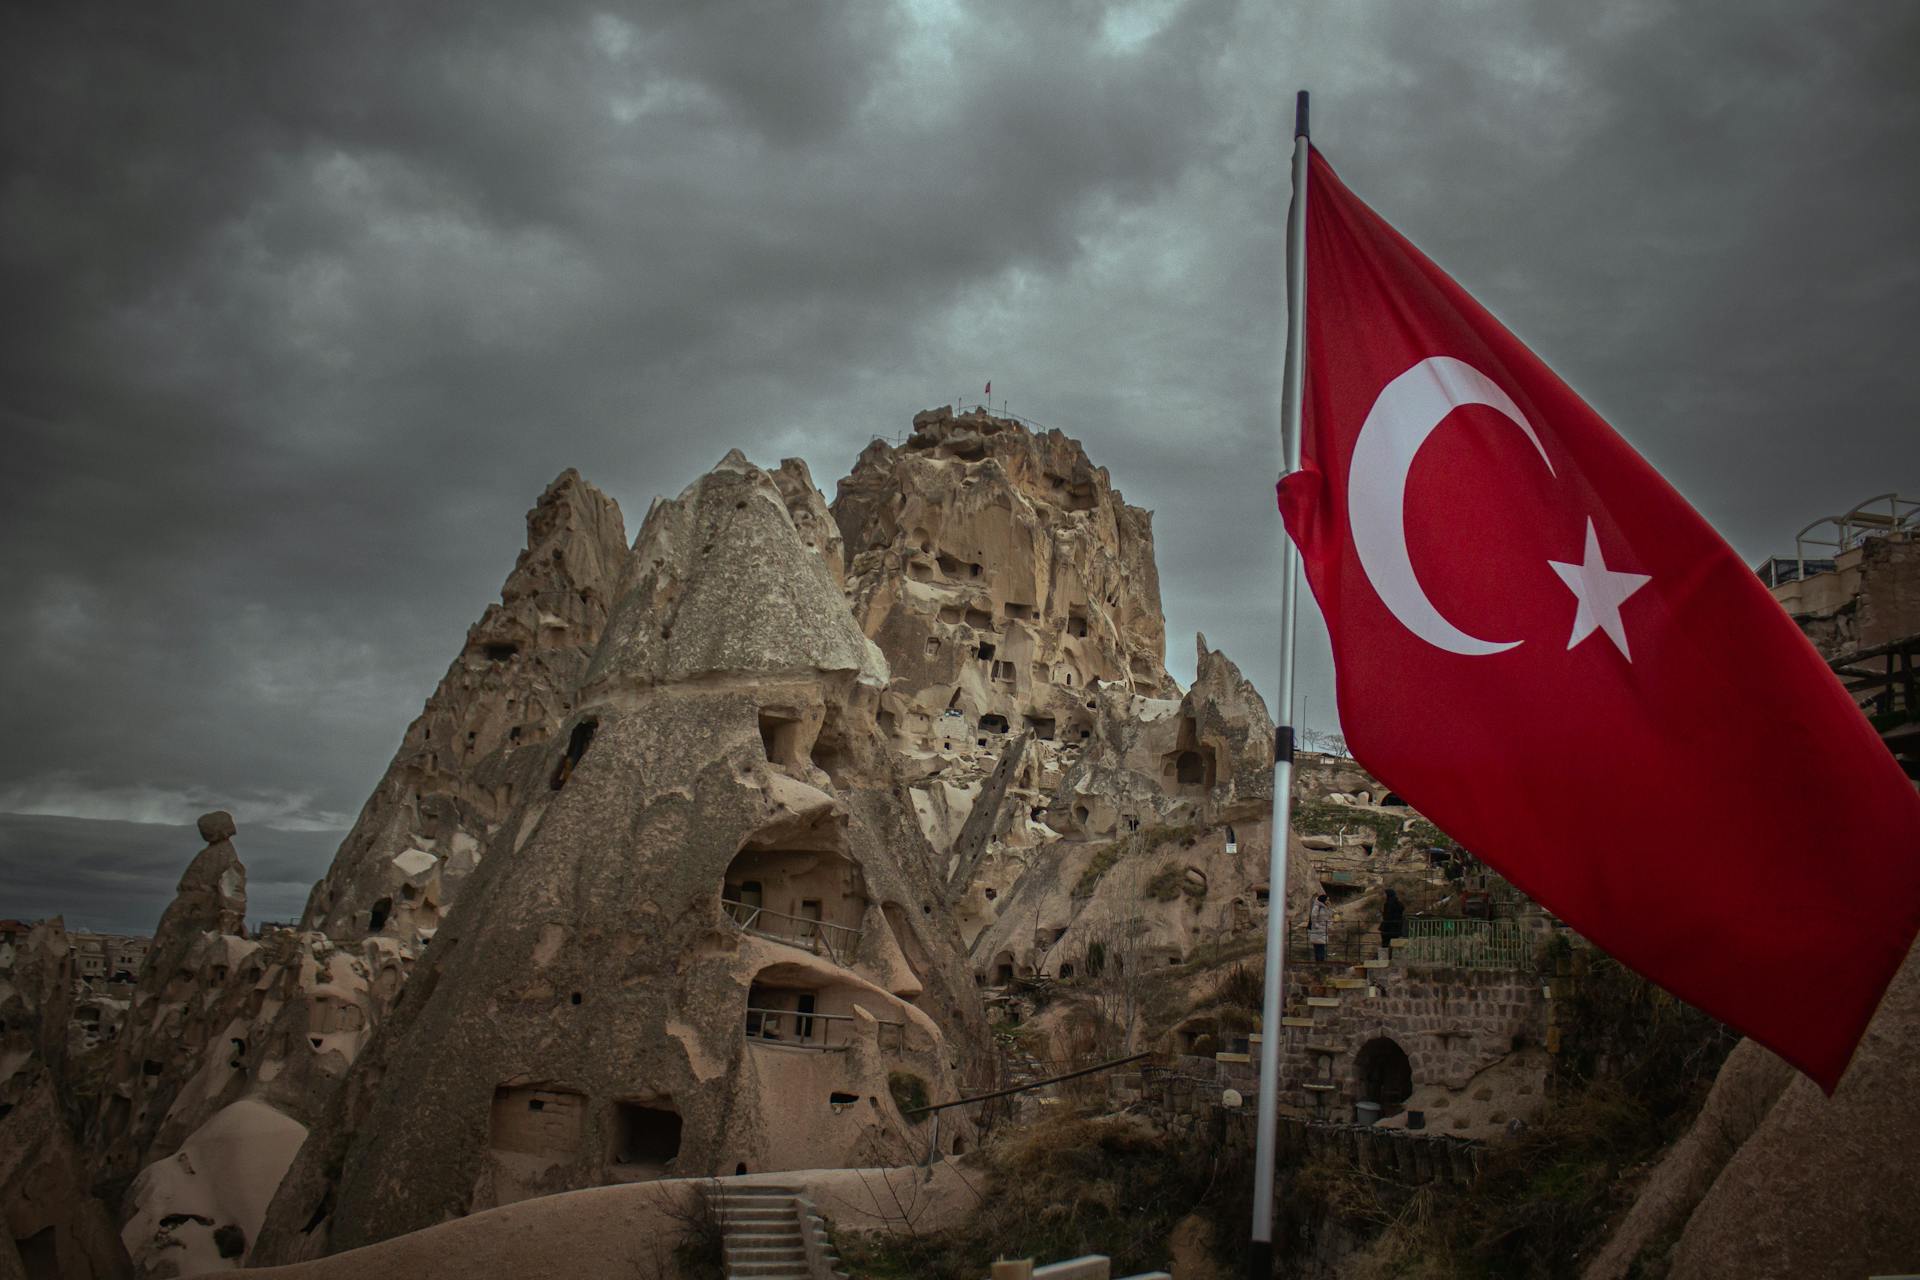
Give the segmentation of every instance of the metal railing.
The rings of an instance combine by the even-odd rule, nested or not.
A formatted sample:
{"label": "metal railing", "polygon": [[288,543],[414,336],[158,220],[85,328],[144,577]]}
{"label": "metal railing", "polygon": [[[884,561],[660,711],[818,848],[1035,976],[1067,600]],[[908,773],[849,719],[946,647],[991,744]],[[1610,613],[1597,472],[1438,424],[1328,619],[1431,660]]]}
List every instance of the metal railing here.
{"label": "metal railing", "polygon": [[1400,946],[1401,958],[1407,964],[1494,970],[1519,971],[1532,970],[1535,941],[1533,934],[1518,921],[1417,917],[1406,920],[1405,942]]}
{"label": "metal railing", "polygon": [[[858,1021],[853,1015],[806,1012],[790,1009],[750,1008],[746,1010],[745,1034],[748,1039],[789,1046],[819,1050],[842,1049],[851,1045],[851,1036],[844,1025],[837,1027],[841,1034],[835,1042],[836,1024],[846,1024]],[[878,1029],[877,1038],[880,1048],[906,1049],[905,1022],[875,1019]],[[888,1043],[891,1029],[893,1044]]]}
{"label": "metal railing", "polygon": [[730,919],[742,930],[763,937],[800,946],[816,954],[824,953],[837,964],[845,964],[840,955],[843,950],[850,954],[863,936],[862,930],[806,917],[795,916],[723,897],[722,903]]}

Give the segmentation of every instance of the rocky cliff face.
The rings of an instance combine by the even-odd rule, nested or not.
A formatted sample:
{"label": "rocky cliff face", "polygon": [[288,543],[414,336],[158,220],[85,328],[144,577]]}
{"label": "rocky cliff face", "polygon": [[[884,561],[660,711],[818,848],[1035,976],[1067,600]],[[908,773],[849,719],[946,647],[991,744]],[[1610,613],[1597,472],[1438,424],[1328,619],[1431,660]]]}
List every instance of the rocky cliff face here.
{"label": "rocky cliff face", "polygon": [[889,667],[848,611],[815,507],[796,492],[792,467],[771,476],[734,453],[675,500],[656,502],[635,544],[622,597],[576,696],[576,708],[543,756],[542,785],[522,796],[410,985],[408,999],[366,1053],[298,1159],[269,1213],[263,1249],[277,1260],[360,1245],[469,1211],[548,1191],[635,1179],[902,1160],[912,1139],[887,1084],[895,1072],[918,1076],[929,1091],[947,1097],[985,1049],[985,1028],[957,934],[940,906],[940,866],[914,821],[877,719]]}
{"label": "rocky cliff face", "polygon": [[93,1195],[85,1160],[68,1123],[66,1100],[71,1096],[66,1050],[74,977],[64,925],[58,918],[37,923],[30,932],[11,944],[0,938],[0,1215],[7,1229],[0,1232],[0,1277],[71,1277],[75,1280],[115,1280],[128,1274],[127,1259],[114,1232],[110,1209]]}
{"label": "rocky cliff face", "polygon": [[892,675],[877,718],[880,730],[909,770],[923,827],[936,842],[951,845],[982,782],[1000,760],[1011,736],[1026,733],[1032,740],[1018,794],[1031,798],[1051,789],[1093,733],[1102,693],[1159,699],[1179,696],[1164,667],[1164,635],[1149,513],[1127,505],[1077,442],[1057,432],[1036,436],[1017,423],[977,413],[956,417],[944,408],[916,415],[913,434],[899,448],[875,440],[840,484],[832,510],[848,551],[850,593],[860,626],[888,655]]}
{"label": "rocky cliff face", "polygon": [[410,946],[431,938],[491,836],[533,780],[528,770],[556,729],[574,709],[573,697],[616,596],[626,556],[624,527],[618,505],[569,469],[549,485],[527,517],[527,542],[496,603],[487,608],[421,713],[406,731],[401,746],[308,903],[301,926],[342,940],[385,935]]}
{"label": "rocky cliff face", "polygon": [[[994,1082],[981,998],[999,963],[1052,972],[1098,943],[1161,965],[1263,919],[1272,721],[1235,664],[1200,640],[1195,688],[1183,693],[1167,674],[1149,513],[1128,506],[1076,441],[998,418],[922,413],[907,443],[866,449],[830,509],[797,459],[767,472],[734,452],[676,499],[655,501],[630,552],[614,504],[568,471],[529,513],[527,549],[421,714],[309,903],[302,930],[243,937],[244,879],[219,814],[163,926],[93,1121],[102,1173],[131,1185],[127,1242],[144,1274],[236,1247],[253,1264],[316,1256],[547,1191],[658,1177],[920,1160],[931,1131],[901,1111],[889,1083],[908,1076],[936,1100]],[[943,1149],[973,1136],[952,1114],[939,1129]],[[280,1183],[271,1208],[248,1197],[260,1181]],[[211,1156],[252,1144],[266,1162]]]}
{"label": "rocky cliff face", "polygon": [[1585,1274],[1588,1280],[1617,1280],[1651,1265],[1677,1280],[1701,1280],[1730,1275],[1764,1278],[1861,1276],[1910,1270],[1920,1251],[1920,1217],[1911,1210],[1920,1194],[1920,1164],[1912,1156],[1920,1137],[1920,1114],[1910,1102],[1920,1074],[1920,957],[1912,954],[1897,975],[1832,1098],[1763,1049],[1744,1040],[1728,1059],[1692,1131],[1666,1155],[1621,1227]]}
{"label": "rocky cliff face", "polygon": [[203,1010],[225,999],[239,962],[257,947],[245,939],[246,873],[232,842],[237,827],[231,814],[221,811],[201,816],[197,829],[207,844],[191,861],[157,927],[114,1051],[111,1085],[101,1098],[87,1135],[97,1174],[104,1183],[122,1183],[138,1169],[155,1141],[182,1086],[195,1072],[194,1052],[202,1047],[209,1030]]}

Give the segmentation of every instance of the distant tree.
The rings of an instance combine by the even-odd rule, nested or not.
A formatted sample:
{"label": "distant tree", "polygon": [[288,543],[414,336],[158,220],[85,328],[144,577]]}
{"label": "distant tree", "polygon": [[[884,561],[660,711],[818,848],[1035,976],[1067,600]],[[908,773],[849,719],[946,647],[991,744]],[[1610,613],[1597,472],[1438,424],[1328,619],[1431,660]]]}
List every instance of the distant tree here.
{"label": "distant tree", "polygon": [[1337,732],[1307,728],[1300,731],[1300,743],[1306,750],[1344,757],[1350,755],[1343,735]]}

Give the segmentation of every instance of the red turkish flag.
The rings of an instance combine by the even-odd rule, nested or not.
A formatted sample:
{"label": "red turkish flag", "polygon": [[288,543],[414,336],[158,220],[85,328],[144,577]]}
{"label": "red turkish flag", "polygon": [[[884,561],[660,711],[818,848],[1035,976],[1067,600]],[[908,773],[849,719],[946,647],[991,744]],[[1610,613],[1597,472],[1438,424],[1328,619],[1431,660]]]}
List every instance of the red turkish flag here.
{"label": "red turkish flag", "polygon": [[1622,438],[1468,294],[1351,193],[1317,152],[1311,156],[1307,227],[1307,351],[1301,470],[1282,483],[1281,506],[1332,637],[1341,725],[1355,758],[1477,855],[1620,961],[1776,1051],[1831,1092],[1920,924],[1920,796],[1797,626],[1726,543]]}

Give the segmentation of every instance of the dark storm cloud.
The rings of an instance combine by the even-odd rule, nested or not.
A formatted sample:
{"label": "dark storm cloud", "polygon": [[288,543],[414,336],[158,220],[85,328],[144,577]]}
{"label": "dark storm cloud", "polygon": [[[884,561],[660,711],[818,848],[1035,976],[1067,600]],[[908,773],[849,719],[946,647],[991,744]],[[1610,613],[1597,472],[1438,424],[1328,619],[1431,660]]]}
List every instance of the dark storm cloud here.
{"label": "dark storm cloud", "polygon": [[[204,846],[193,826],[0,814],[0,918],[34,919],[63,914],[67,927],[95,932],[151,935],[188,862]],[[248,917],[251,922],[297,920],[313,881],[312,867],[330,856],[336,838],[328,832],[293,832],[243,827],[234,844],[248,872]],[[84,851],[85,857],[69,857],[69,851]]]}
{"label": "dark storm cloud", "polygon": [[[1273,635],[1264,600],[1279,547],[1271,503],[1287,130],[1293,88],[1314,87],[1318,138],[1346,179],[1548,357],[1752,558],[1781,548],[1804,521],[1885,487],[1920,489],[1911,443],[1920,252],[1911,155],[1920,152],[1920,12],[1909,6],[1241,5],[1196,1],[1131,5],[419,5],[13,6],[0,21],[0,270],[4,270],[0,580],[17,611],[3,689],[12,730],[0,750],[0,810],[179,823],[229,803],[248,829],[343,827],[521,544],[520,515],[555,472],[575,465],[638,516],[736,444],[761,461],[804,455],[827,493],[865,440],[992,378],[1015,409],[1081,437],[1131,500],[1154,508],[1174,670],[1189,673],[1196,627],[1271,691]],[[1332,721],[1324,645],[1310,621],[1304,683],[1314,723]]]}

